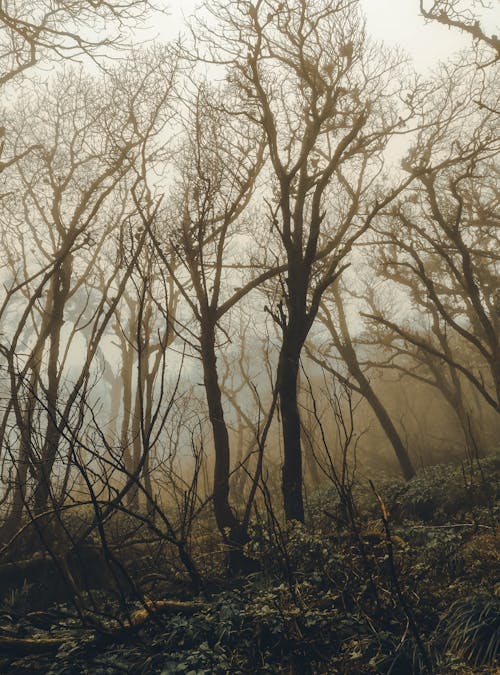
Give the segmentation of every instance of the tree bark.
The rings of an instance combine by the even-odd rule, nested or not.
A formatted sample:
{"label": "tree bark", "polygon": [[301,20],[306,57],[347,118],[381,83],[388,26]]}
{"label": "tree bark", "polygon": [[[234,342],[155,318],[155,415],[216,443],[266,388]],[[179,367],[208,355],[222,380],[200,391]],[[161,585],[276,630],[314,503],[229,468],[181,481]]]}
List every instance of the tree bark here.
{"label": "tree bark", "polygon": [[70,289],[73,266],[73,257],[69,253],[56,271],[52,279],[47,310],[51,313],[49,340],[49,349],[47,369],[48,382],[46,399],[47,417],[46,435],[43,447],[41,460],[37,473],[37,482],[34,492],[34,513],[38,514],[46,510],[47,502],[51,491],[52,471],[58,453],[61,431],[58,421],[58,403],[61,373],[59,358],[61,339],[61,333],[64,323],[64,312]]}
{"label": "tree bark", "polygon": [[287,520],[296,520],[304,523],[304,506],[302,492],[303,477],[301,439],[301,426],[298,402],[298,379],[300,356],[302,346],[301,342],[288,325],[283,340],[278,369],[278,388],[283,437],[284,455],[284,460],[282,472],[282,487],[285,516]]}
{"label": "tree bark", "polygon": [[225,422],[222,401],[222,392],[219,384],[215,346],[215,327],[213,323],[206,321],[201,327],[201,354],[204,377],[204,383],[210,420],[213,436],[215,456],[213,498],[215,519],[220,532],[230,543],[239,543],[242,536],[241,526],[230,507],[229,498],[230,448],[228,430]]}

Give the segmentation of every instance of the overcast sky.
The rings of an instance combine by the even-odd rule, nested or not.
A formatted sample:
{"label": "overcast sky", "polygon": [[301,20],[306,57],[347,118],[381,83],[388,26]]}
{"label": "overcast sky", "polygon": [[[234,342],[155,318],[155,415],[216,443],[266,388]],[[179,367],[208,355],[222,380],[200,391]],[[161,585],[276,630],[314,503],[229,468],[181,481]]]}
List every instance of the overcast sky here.
{"label": "overcast sky", "polygon": [[[362,0],[370,34],[392,45],[398,44],[404,47],[412,57],[418,70],[423,71],[470,43],[470,38],[457,31],[435,24],[426,24],[419,14],[419,0]],[[170,16],[161,19],[161,26],[156,27],[163,39],[173,38],[182,28],[184,17],[191,15],[201,0],[170,0],[168,4]],[[493,34],[500,22],[500,2],[484,19]]]}

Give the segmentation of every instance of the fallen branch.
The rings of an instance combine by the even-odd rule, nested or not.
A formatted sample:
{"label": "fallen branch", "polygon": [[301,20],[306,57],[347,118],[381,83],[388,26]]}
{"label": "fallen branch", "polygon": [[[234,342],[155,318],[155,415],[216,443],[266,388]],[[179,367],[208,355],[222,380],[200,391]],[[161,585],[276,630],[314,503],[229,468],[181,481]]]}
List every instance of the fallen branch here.
{"label": "fallen branch", "polygon": [[[159,616],[179,614],[190,616],[206,607],[205,603],[198,601],[188,601],[162,600],[156,601],[146,600],[145,607],[131,613],[128,626],[121,626],[113,630],[105,629],[86,634],[87,639],[85,642],[86,646],[109,641],[119,641],[130,636],[130,634],[143,626],[147,621]],[[40,637],[36,638],[22,638],[0,635],[0,652],[22,656],[47,652],[55,652],[65,643],[75,638],[67,634],[61,637],[51,638]],[[78,638],[82,638],[84,634],[80,632]]]}
{"label": "fallen branch", "polygon": [[66,642],[71,639],[68,635],[58,638],[20,638],[0,635],[0,652],[18,655],[25,655],[56,651]]}

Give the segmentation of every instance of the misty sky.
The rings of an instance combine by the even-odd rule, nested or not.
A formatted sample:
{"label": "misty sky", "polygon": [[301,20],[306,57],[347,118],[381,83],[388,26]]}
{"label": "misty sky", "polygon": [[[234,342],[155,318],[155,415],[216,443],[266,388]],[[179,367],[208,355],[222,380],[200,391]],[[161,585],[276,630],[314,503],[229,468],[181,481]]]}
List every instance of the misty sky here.
{"label": "misty sky", "polygon": [[[382,39],[389,45],[399,45],[405,48],[413,59],[418,70],[425,70],[470,43],[470,38],[455,30],[451,30],[435,23],[427,25],[419,15],[419,0],[361,0],[363,5],[370,33],[378,39]],[[169,9],[169,16],[161,20],[162,25],[156,26],[162,38],[169,39],[175,36],[182,28],[184,17],[189,17],[200,4],[200,0],[170,0],[167,5]],[[500,18],[500,3],[493,9],[483,15],[482,22],[493,33],[499,30]]]}

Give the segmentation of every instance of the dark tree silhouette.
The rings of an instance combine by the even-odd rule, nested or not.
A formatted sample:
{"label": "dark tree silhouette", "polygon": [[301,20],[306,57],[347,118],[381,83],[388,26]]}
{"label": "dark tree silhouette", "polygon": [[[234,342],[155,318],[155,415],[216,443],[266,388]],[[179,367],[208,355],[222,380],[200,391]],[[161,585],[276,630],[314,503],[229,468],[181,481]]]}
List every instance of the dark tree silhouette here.
{"label": "dark tree silhouette", "polygon": [[353,244],[369,227],[376,214],[399,193],[401,186],[382,192],[376,182],[381,168],[381,154],[391,136],[404,122],[394,103],[402,89],[398,58],[374,49],[366,38],[358,4],[354,1],[341,4],[326,0],[312,4],[302,0],[210,3],[207,8],[218,19],[217,28],[207,23],[205,30],[209,59],[229,64],[228,79],[237,96],[238,110],[264,134],[272,191],[268,203],[276,260],[287,266],[277,291],[282,298],[268,309],[283,333],[278,370],[278,385],[284,444],[283,495],[287,519],[303,520],[302,461],[297,385],[300,358],[305,340],[314,322],[323,293],[341,274]]}

